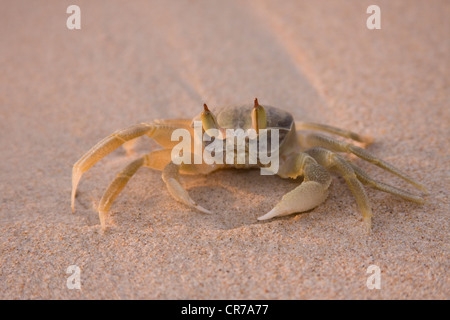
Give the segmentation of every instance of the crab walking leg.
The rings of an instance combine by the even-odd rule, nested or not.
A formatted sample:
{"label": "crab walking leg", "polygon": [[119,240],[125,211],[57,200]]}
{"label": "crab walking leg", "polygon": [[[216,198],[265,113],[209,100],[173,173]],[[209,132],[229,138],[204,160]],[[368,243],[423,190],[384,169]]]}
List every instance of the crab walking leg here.
{"label": "crab walking leg", "polygon": [[102,229],[106,229],[106,219],[110,208],[113,202],[117,197],[126,185],[131,178],[144,163],[146,158],[142,157],[134,161],[125,167],[116,177],[111,183],[103,195],[100,201],[98,208],[99,217]]}
{"label": "crab walking leg", "polygon": [[296,130],[316,130],[325,132],[337,135],[342,137],[347,138],[363,143],[367,145],[373,142],[373,138],[372,137],[360,135],[356,133],[331,126],[322,124],[306,122],[296,122]]}
{"label": "crab walking leg", "polygon": [[102,229],[105,229],[106,225],[106,219],[111,205],[132,177],[142,166],[149,167],[153,169],[162,170],[170,161],[170,150],[164,150],[158,150],[150,153],[128,164],[116,177],[110,184],[104,193],[97,208],[98,210]]}
{"label": "crab walking leg", "polygon": [[72,172],[72,186],[71,203],[72,211],[74,211],[74,203],[77,187],[83,173],[92,167],[96,163],[111,152],[126,142],[148,133],[156,128],[152,124],[141,123],[143,124],[134,125],[125,129],[119,130],[100,141],[85,154],[74,164]]}
{"label": "crab walking leg", "polygon": [[303,212],[314,208],[323,202],[328,196],[327,190],[331,182],[331,177],[329,173],[310,156],[304,153],[298,153],[284,164],[289,168],[283,167],[280,176],[294,178],[301,175],[304,175],[304,181],[297,187],[283,196],[281,201],[268,213],[258,218],[258,220],[266,220],[278,216],[283,216],[298,212]]}
{"label": "crab walking leg", "polygon": [[300,140],[303,145],[309,147],[321,147],[337,152],[341,152],[352,153],[361,158],[369,162],[394,174],[413,185],[422,191],[427,192],[425,187],[421,184],[417,182],[411,177],[401,171],[392,165],[378,158],[366,150],[357,146],[325,136],[317,134],[311,134],[307,135],[300,135]]}
{"label": "crab walking leg", "polygon": [[416,203],[423,204],[424,200],[422,197],[415,195],[403,190],[382,182],[377,181],[372,178],[362,169],[356,165],[350,162],[348,162],[352,167],[357,177],[362,183],[378,190],[398,196],[408,201],[414,202]]}
{"label": "crab walking leg", "polygon": [[162,174],[162,178],[165,183],[167,187],[169,192],[174,199],[192,208],[194,208],[204,213],[211,214],[212,212],[200,206],[190,197],[188,193],[181,185],[179,181],[179,174],[180,166],[170,162],[164,169]]}
{"label": "crab walking leg", "polygon": [[337,154],[331,151],[318,147],[307,150],[306,153],[310,154],[318,163],[327,168],[335,169],[345,180],[356,200],[358,206],[362,212],[364,221],[368,232],[370,232],[372,212],[370,202],[363,185],[358,179],[356,174],[351,165],[345,160]]}

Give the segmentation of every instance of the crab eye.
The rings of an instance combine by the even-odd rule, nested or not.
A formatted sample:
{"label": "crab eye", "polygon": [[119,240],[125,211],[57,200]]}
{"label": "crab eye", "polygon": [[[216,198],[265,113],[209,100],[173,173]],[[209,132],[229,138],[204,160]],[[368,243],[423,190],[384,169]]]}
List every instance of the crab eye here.
{"label": "crab eye", "polygon": [[259,104],[257,98],[255,98],[254,105],[254,109],[253,107],[251,115],[252,121],[252,126],[255,131],[259,134],[259,130],[262,129],[266,129],[267,125],[267,121],[265,109],[260,105]]}

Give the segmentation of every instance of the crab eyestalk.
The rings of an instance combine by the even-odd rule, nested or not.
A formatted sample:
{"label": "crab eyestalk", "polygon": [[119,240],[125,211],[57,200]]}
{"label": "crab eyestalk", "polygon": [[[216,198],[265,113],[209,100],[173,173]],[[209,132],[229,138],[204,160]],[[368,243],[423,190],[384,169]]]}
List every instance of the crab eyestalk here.
{"label": "crab eyestalk", "polygon": [[220,128],[215,117],[211,111],[208,108],[206,104],[204,104],[204,110],[201,114],[201,118],[202,124],[204,130],[207,131],[211,129],[217,129],[219,130]]}
{"label": "crab eyestalk", "polygon": [[259,130],[262,129],[266,129],[267,125],[267,121],[265,109],[260,105],[259,104],[257,98],[255,98],[254,103],[254,107],[252,110],[251,116],[252,120],[252,126],[258,135],[259,134]]}

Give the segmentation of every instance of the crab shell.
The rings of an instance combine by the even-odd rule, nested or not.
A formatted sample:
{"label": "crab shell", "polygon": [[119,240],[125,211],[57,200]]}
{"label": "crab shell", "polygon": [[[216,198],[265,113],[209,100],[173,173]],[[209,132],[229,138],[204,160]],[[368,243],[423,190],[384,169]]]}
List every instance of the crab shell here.
{"label": "crab shell", "polygon": [[[266,128],[268,132],[274,129],[278,130],[278,148],[271,149],[271,134],[267,134],[267,145],[269,154],[275,152],[277,152],[279,156],[283,158],[283,155],[292,151],[298,148],[295,126],[295,122],[293,117],[290,113],[278,108],[264,105],[263,107],[266,114],[267,124]],[[241,129],[245,132],[249,130],[253,129],[252,124],[251,112],[254,106],[249,104],[248,105],[228,106],[220,108],[214,112],[219,126],[223,129],[234,129],[235,131]],[[240,165],[235,162],[234,164],[227,167],[244,168],[256,167],[258,166]],[[201,113],[192,119],[191,127],[194,127],[194,122],[198,121],[201,122]],[[204,141],[203,146],[207,146],[214,141]],[[259,166],[265,166],[260,164]]]}

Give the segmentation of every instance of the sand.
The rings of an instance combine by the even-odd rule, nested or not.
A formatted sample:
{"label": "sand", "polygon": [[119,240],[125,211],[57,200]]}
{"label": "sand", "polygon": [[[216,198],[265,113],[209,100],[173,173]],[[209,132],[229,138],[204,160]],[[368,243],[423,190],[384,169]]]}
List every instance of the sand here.
{"label": "sand", "polygon": [[[75,1],[81,8],[81,30],[66,29],[68,1],[2,1],[0,17],[0,249],[0,299],[417,299],[449,299],[449,177],[450,23],[449,1],[376,1],[381,9],[381,30],[366,29],[367,8],[373,1],[106,1]],[[221,171],[208,176],[184,177],[182,181],[194,199],[215,213],[208,216],[189,209],[171,199],[157,170],[141,169],[112,206],[110,230],[102,235],[95,206],[109,182],[119,170],[137,156],[159,147],[147,138],[139,141],[134,155],[128,157],[120,147],[82,176],[74,215],[70,210],[71,167],[92,145],[115,130],[138,122],[164,118],[192,118],[206,101],[213,111],[217,106],[252,102],[257,96],[262,104],[274,105],[291,112],[297,120],[315,121],[350,129],[376,138],[368,150],[401,168],[429,187],[426,205],[416,205],[378,191],[368,190],[374,213],[372,235],[366,235],[354,200],[343,179],[335,175],[327,201],[313,211],[264,222],[256,220],[299,183],[271,176],[260,176],[259,171]],[[355,160],[377,179],[414,191],[399,179],[360,160]],[[381,272],[381,289],[368,290],[368,266],[377,265]],[[68,266],[80,267],[81,290],[67,288]]]}

